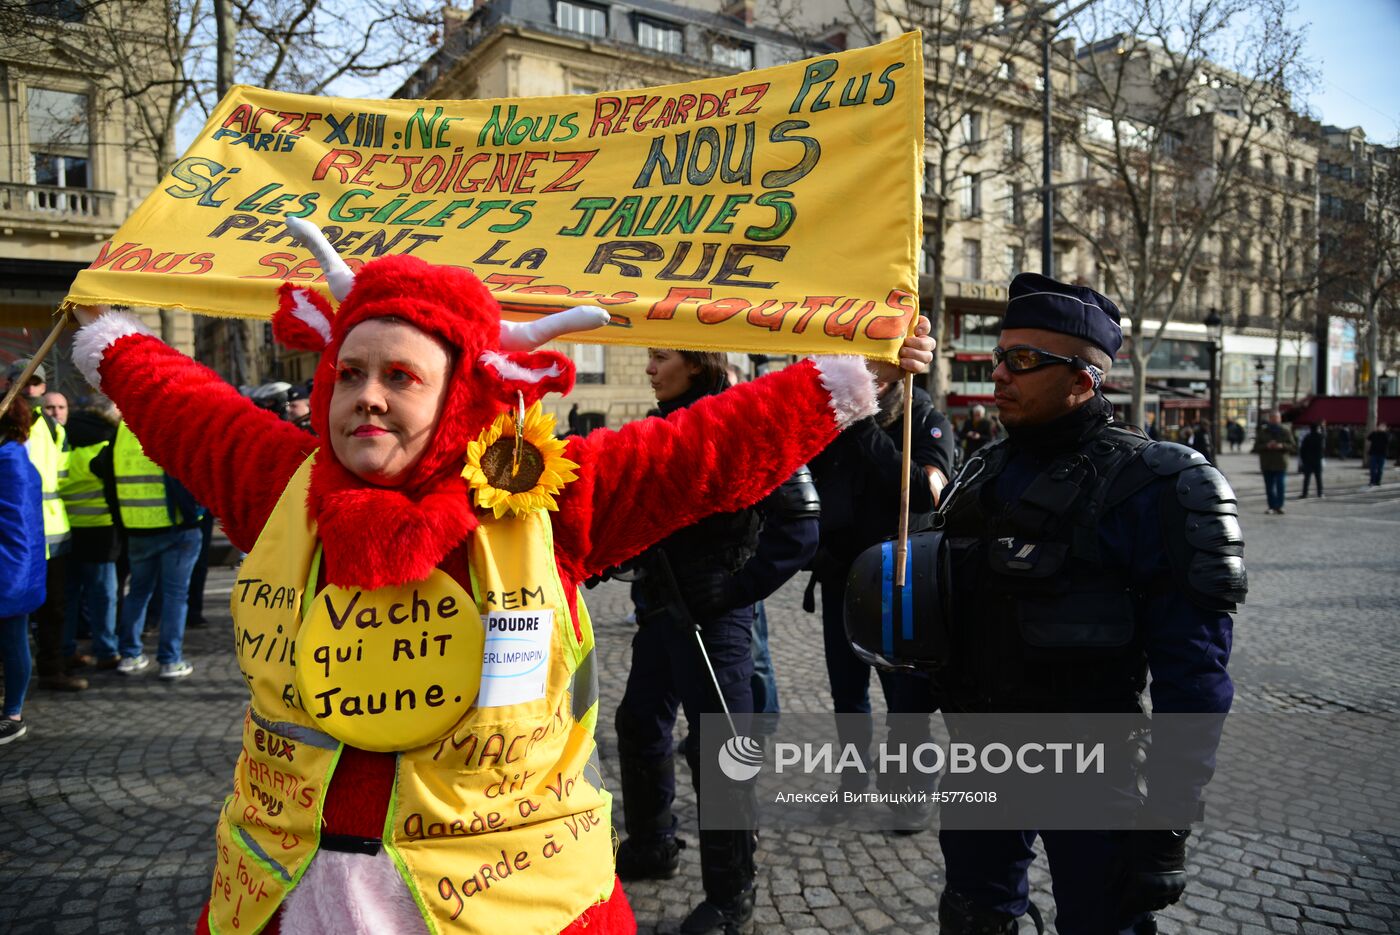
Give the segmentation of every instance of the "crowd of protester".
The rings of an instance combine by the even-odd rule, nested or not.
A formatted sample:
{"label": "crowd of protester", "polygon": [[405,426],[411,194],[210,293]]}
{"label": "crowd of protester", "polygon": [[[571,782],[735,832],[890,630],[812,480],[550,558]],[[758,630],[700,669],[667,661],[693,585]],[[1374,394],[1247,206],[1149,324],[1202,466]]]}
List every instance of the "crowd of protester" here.
{"label": "crowd of protester", "polygon": [[[81,692],[93,687],[93,673],[110,672],[133,677],[152,667],[143,636],[154,629],[159,679],[182,680],[195,672],[182,650],[186,628],[204,626],[203,593],[215,519],[182,485],[147,458],[115,407],[103,397],[73,401],[49,387],[47,366],[39,364],[0,418],[0,648],[3,652],[4,708],[0,723],[0,745],[28,733],[21,712],[34,674],[40,691]],[[309,431],[309,390],[283,383],[244,393]],[[29,361],[21,359],[6,367],[0,393],[22,378]]]}

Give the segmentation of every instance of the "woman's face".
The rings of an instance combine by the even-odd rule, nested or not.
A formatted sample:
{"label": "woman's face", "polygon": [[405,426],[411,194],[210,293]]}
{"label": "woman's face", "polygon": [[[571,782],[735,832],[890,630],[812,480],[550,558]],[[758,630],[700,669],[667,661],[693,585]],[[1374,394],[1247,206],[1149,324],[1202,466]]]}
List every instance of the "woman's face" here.
{"label": "woman's face", "polygon": [[698,365],[689,363],[678,350],[650,348],[646,371],[657,401],[663,403],[670,401],[686,393],[691,387],[693,377],[699,374],[701,369]]}
{"label": "woman's face", "polygon": [[371,319],[352,328],[341,345],[329,415],[330,445],[339,462],[363,481],[389,487],[401,485],[428,447],[443,406],[451,367],[451,355],[439,341],[407,323]]}

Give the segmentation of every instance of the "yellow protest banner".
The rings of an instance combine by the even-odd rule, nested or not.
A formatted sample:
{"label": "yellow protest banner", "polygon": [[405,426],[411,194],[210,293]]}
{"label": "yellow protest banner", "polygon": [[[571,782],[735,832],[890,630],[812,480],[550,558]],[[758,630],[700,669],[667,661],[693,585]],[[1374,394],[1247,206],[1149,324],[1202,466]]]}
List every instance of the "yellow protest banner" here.
{"label": "yellow protest banner", "polygon": [[297,95],[239,86],[221,101],[191,147],[74,282],[69,302],[169,307],[220,315],[269,318],[276,307],[275,288],[284,280],[323,284],[319,265],[287,227],[286,217],[303,217],[317,224],[352,269],[385,254],[406,254],[470,269],[492,289],[510,318],[524,320],[579,304],[599,304],[614,316],[611,326],[578,337],[592,342],[787,353],[846,351],[892,359],[917,307],[917,273],[922,234],[923,69],[920,36],[913,32],[883,44],[742,74],[658,88],[584,96],[472,101],[358,100]]}

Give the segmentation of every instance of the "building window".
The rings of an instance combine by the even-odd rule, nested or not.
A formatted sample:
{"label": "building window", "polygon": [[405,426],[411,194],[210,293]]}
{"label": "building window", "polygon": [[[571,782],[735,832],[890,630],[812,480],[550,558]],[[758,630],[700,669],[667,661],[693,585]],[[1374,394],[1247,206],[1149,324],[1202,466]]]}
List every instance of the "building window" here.
{"label": "building window", "polygon": [[1251,293],[1246,287],[1239,290],[1239,300],[1238,313],[1242,318],[1247,320],[1251,313],[1252,308],[1251,301]]}
{"label": "building window", "polygon": [[922,264],[921,269],[922,273],[926,275],[933,275],[935,272],[935,251],[936,249],[932,235],[925,235],[924,240],[923,249],[921,253]]}
{"label": "building window", "polygon": [[[31,176],[34,185],[80,190],[90,189],[92,185],[90,169],[88,99],[86,95],[32,87],[27,90],[27,115],[31,160]],[[74,197],[55,192],[35,192],[36,208],[52,210],[81,210],[82,206],[73,201]]]}
{"label": "building window", "polygon": [[1004,257],[1005,267],[1005,275],[1008,279],[1022,272],[1024,267],[1025,251],[1021,246],[1007,246],[1005,250]]}
{"label": "building window", "polygon": [[562,29],[591,36],[604,37],[608,34],[606,9],[569,0],[557,0],[555,12],[555,24]]}
{"label": "building window", "polygon": [[1024,129],[1022,123],[1008,123],[1005,128],[1005,154],[1008,159],[1019,159],[1023,154],[1023,137]]}
{"label": "building window", "polygon": [[85,4],[79,0],[28,0],[28,12],[34,15],[71,23],[82,23],[85,15]]}
{"label": "building window", "polygon": [[982,126],[981,115],[975,111],[963,115],[960,122],[960,128],[963,142],[970,150],[975,151],[979,150],[982,142]]}
{"label": "building window", "polygon": [[737,70],[748,70],[754,68],[754,51],[752,45],[730,40],[716,39],[712,45],[712,59],[719,64]]}
{"label": "building window", "polygon": [[971,173],[964,176],[961,188],[961,201],[962,217],[967,218],[973,218],[980,217],[982,208],[981,177],[979,173]]}
{"label": "building window", "polygon": [[982,245],[980,240],[964,239],[963,244],[963,272],[964,278],[972,280],[982,280]]}
{"label": "building window", "polygon": [[1008,210],[1008,222],[1018,225],[1025,223],[1025,208],[1023,191],[1021,183],[1013,182],[1010,187]]}
{"label": "building window", "polygon": [[569,355],[575,363],[576,383],[583,384],[605,384],[605,349],[603,345],[581,344],[571,344]]}
{"label": "building window", "polygon": [[637,22],[637,34],[638,44],[643,47],[665,53],[680,55],[683,50],[683,30],[676,26],[643,19]]}

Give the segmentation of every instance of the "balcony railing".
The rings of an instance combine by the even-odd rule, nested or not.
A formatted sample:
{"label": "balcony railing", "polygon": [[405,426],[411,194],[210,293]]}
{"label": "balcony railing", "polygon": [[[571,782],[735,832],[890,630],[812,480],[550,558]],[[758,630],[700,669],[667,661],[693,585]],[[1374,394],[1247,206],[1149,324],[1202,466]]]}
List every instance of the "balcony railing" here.
{"label": "balcony railing", "polygon": [[93,221],[110,221],[114,219],[115,193],[108,191],[0,182],[0,213],[10,217],[24,217],[32,219],[79,219]]}

